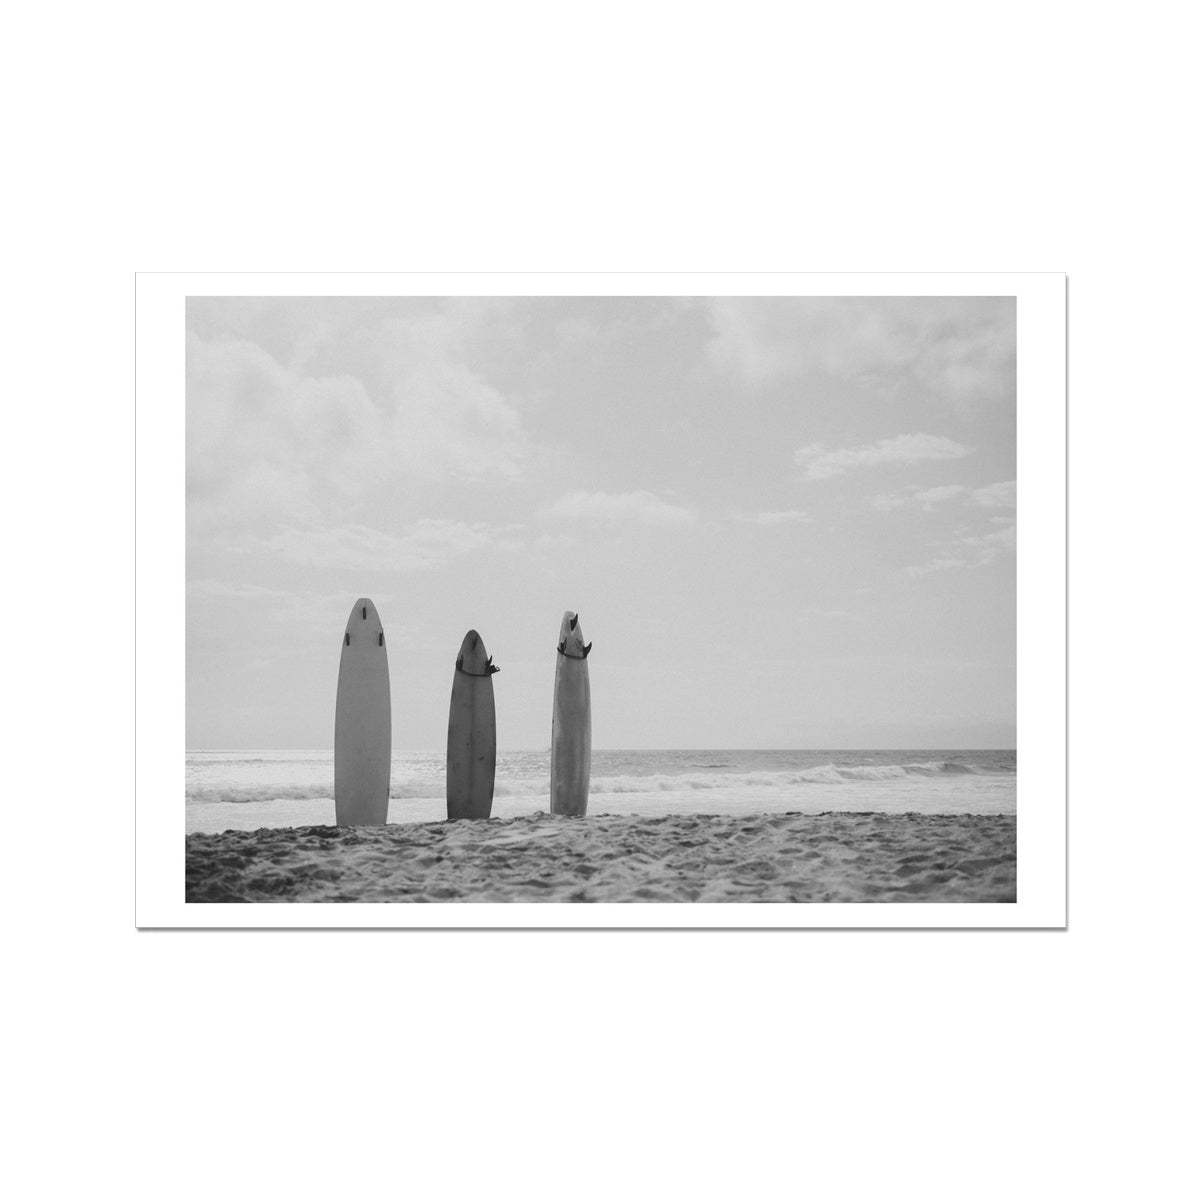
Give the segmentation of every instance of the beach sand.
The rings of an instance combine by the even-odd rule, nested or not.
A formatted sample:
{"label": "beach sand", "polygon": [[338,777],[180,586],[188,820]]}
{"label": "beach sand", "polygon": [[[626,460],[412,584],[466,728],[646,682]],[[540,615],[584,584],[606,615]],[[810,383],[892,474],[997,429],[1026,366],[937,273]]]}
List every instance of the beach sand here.
{"label": "beach sand", "polygon": [[641,817],[605,815],[571,818],[539,813],[501,820],[393,824],[371,827],[310,826],[188,835],[186,842],[186,900],[192,902],[1016,902],[1016,822],[1014,816],[848,813]]}

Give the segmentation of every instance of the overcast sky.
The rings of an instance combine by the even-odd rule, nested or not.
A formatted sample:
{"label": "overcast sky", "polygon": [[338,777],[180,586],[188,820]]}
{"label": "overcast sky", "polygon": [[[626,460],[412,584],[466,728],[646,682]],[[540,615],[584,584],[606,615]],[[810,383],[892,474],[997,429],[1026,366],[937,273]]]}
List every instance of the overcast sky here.
{"label": "overcast sky", "polygon": [[466,629],[477,628],[502,672],[494,677],[500,751],[548,747],[556,638],[564,609],[578,610],[590,653],[595,747],[951,748],[1015,746],[1015,300],[949,299],[189,299],[187,307],[187,747],[331,749],[341,633],[356,597],[374,599],[388,635],[395,751],[444,749],[454,661]]}

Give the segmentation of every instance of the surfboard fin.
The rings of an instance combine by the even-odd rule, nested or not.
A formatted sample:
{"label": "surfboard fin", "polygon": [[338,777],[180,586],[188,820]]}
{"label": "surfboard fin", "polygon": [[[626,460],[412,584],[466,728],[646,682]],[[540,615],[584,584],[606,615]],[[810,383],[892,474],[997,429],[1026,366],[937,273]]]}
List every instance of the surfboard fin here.
{"label": "surfboard fin", "polygon": [[463,669],[463,657],[461,654],[457,657],[455,666],[457,670],[461,672]]}
{"label": "surfboard fin", "polygon": [[347,647],[350,643],[350,635],[348,630],[345,635],[345,644]]}
{"label": "surfboard fin", "polygon": [[378,637],[378,645],[382,647],[384,641],[383,637],[383,633],[381,630]]}
{"label": "surfboard fin", "polygon": [[570,622],[570,628],[573,632],[576,627],[578,620],[578,614],[575,614],[572,618]]}
{"label": "surfboard fin", "polygon": [[565,640],[559,643],[557,648],[559,653],[565,653],[565,644],[566,646]]}
{"label": "surfboard fin", "polygon": [[585,659],[588,655],[592,647],[592,643],[589,643],[584,647],[583,656]]}
{"label": "surfboard fin", "polygon": [[367,610],[366,606],[363,606],[362,611],[362,619],[366,620],[367,616]]}

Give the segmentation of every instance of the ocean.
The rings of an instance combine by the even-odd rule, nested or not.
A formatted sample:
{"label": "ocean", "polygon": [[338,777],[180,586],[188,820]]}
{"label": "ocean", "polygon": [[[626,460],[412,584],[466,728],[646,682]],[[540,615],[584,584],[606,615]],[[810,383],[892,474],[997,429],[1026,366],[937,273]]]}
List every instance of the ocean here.
{"label": "ocean", "polygon": [[[1016,814],[1016,753],[1012,750],[921,750],[673,750],[593,751],[588,814],[664,815],[852,812]],[[334,824],[332,751],[255,751],[188,751],[185,770],[186,828],[187,833]],[[388,823],[445,820],[445,752],[393,754]],[[503,752],[498,755],[493,818],[517,817],[548,810],[550,755],[548,750]]]}

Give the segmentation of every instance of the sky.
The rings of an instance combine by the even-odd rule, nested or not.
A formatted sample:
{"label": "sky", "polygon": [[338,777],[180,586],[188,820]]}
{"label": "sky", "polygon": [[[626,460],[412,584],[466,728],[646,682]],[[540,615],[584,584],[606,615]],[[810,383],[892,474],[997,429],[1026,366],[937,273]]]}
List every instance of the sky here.
{"label": "sky", "polygon": [[374,600],[388,636],[394,752],[444,750],[454,661],[466,630],[477,629],[501,672],[494,676],[499,751],[548,748],[557,635],[564,610],[577,610],[590,652],[594,748],[971,748],[1015,746],[1016,315],[1014,298],[190,298],[186,304],[187,748],[332,749],[338,662],[345,622],[358,596]]}

